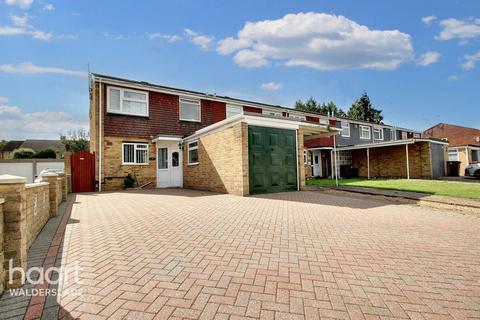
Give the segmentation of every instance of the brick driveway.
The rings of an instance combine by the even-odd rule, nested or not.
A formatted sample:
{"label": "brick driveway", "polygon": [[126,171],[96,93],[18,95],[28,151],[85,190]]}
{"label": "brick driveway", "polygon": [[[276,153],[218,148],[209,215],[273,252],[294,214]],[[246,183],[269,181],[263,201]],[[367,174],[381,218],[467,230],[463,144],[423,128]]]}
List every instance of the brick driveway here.
{"label": "brick driveway", "polygon": [[66,232],[62,263],[70,267],[77,261],[81,267],[81,285],[63,285],[64,290],[81,287],[83,294],[78,297],[66,295],[60,302],[62,316],[88,318],[164,319],[170,317],[190,319],[321,319],[384,319],[401,318],[424,319],[451,319],[480,318],[480,217],[420,207],[325,194],[318,192],[293,192],[246,198],[184,190],[154,190],[150,191],[77,195]]}

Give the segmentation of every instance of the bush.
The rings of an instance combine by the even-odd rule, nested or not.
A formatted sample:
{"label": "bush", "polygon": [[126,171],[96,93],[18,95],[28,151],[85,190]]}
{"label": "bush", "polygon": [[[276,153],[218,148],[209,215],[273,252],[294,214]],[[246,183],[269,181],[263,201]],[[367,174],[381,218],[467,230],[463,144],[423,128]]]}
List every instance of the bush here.
{"label": "bush", "polygon": [[134,184],[135,180],[131,174],[130,173],[125,177],[124,178],[124,182],[125,188],[132,188]]}
{"label": "bush", "polygon": [[12,158],[15,159],[26,159],[31,158],[34,154],[34,150],[33,150],[29,148],[19,148],[13,152]]}
{"label": "bush", "polygon": [[46,148],[44,149],[39,151],[35,153],[32,157],[32,158],[47,159],[55,159],[56,157],[56,151],[52,148]]}

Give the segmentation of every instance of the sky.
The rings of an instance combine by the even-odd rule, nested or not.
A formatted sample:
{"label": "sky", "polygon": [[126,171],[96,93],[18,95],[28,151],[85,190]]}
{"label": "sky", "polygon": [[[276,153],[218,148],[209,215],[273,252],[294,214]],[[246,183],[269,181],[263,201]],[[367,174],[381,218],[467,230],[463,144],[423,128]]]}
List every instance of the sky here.
{"label": "sky", "polygon": [[92,72],[290,107],[298,100],[313,97],[320,102],[332,101],[345,110],[366,90],[374,106],[382,110],[385,123],[422,131],[440,122],[480,128],[480,2],[476,0],[454,1],[258,1],[86,1],[0,0],[0,139],[55,138],[71,129],[88,128],[88,67]]}

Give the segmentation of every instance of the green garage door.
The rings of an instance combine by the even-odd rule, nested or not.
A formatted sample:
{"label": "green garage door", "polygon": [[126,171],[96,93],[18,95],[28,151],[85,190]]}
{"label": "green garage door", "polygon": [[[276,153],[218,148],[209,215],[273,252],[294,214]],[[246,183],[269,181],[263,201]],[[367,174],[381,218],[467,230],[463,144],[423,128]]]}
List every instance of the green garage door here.
{"label": "green garage door", "polygon": [[283,129],[249,126],[248,130],[249,152],[249,184],[250,194],[289,191],[293,191],[297,190],[297,172],[296,149],[296,131]]}

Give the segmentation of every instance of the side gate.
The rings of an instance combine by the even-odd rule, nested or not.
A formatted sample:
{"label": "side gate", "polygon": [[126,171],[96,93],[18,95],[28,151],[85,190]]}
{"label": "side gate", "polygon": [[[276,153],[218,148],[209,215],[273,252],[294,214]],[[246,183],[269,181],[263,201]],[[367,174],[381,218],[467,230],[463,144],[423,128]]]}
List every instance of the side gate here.
{"label": "side gate", "polygon": [[95,155],[87,151],[79,151],[72,154],[71,157],[72,192],[95,192]]}

